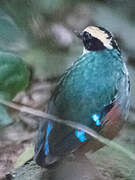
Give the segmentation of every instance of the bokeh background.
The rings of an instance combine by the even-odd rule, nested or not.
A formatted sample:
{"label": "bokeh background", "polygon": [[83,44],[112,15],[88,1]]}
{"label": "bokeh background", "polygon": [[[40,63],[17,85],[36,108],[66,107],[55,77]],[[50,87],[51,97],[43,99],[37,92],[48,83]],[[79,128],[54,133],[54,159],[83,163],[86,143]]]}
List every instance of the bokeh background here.
{"label": "bokeh background", "polygon": [[[129,70],[131,83],[131,106],[128,120],[116,141],[133,152],[135,152],[135,0],[79,0],[24,0],[0,0],[0,51],[9,51],[17,54],[23,58],[31,67],[33,74],[30,86],[26,92],[22,92],[18,94],[14,101],[41,110],[45,110],[48,101],[52,91],[59,77],[71,63],[77,59],[82,52],[82,42],[73,34],[74,30],[80,31],[89,25],[96,25],[105,27],[114,34],[122,51],[124,59],[126,62]],[[4,179],[6,173],[13,169],[16,161],[22,152],[33,143],[36,131],[38,126],[37,119],[27,114],[16,112],[10,109],[9,110],[15,122],[10,126],[0,130],[0,179]],[[135,180],[134,162],[119,152],[115,151],[108,147],[107,146],[93,155],[87,154],[88,158],[93,162],[103,178],[107,180]]]}

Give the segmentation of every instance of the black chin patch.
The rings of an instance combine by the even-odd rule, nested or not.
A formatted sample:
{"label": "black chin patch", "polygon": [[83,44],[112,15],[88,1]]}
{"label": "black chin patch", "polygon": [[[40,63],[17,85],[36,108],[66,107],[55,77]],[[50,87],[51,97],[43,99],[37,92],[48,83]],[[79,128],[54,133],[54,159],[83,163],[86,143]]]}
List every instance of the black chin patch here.
{"label": "black chin patch", "polygon": [[95,51],[102,50],[106,48],[102,42],[98,39],[94,37],[91,36],[88,32],[84,32],[83,35],[83,42],[86,49],[90,51]]}

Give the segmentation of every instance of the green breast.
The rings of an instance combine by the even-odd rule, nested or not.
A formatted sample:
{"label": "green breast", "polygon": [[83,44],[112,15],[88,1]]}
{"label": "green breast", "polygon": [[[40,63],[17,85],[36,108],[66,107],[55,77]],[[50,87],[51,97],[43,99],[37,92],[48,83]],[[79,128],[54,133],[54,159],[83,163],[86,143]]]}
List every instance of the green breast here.
{"label": "green breast", "polygon": [[68,119],[82,123],[86,125],[92,125],[90,120],[93,114],[100,114],[105,106],[111,103],[115,96],[117,92],[117,87],[120,80],[124,76],[123,69],[123,63],[120,56],[116,50],[107,50],[102,51],[90,52],[86,54],[81,56],[66,72],[62,77],[52,97],[51,101],[49,105],[49,112],[58,116],[65,119]]}

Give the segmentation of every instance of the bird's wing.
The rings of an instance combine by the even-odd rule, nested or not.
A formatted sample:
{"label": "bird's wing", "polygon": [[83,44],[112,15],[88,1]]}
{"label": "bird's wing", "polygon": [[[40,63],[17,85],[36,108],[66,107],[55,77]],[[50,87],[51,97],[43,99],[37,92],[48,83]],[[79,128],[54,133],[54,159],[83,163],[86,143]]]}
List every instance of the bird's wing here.
{"label": "bird's wing", "polygon": [[[74,151],[79,148],[82,144],[86,143],[91,137],[86,135],[83,131],[79,131],[71,128],[63,124],[56,123],[50,120],[45,119],[41,124],[36,145],[35,152],[35,159],[38,164],[43,167],[47,166],[51,164],[62,156]],[[112,102],[104,107],[103,107],[101,124],[100,125],[98,121],[98,117],[95,116],[95,119],[97,127],[97,131],[100,132],[103,130],[105,135],[107,124],[108,124],[111,131],[111,127],[115,128],[119,126],[116,121],[119,119],[121,125],[122,115],[128,108],[129,84],[129,80],[127,72],[125,65],[123,69],[123,74],[124,74],[122,78],[118,80],[118,87],[117,85],[116,90],[117,94],[113,95]],[[58,85],[56,89],[54,92],[53,97],[51,101],[51,108],[54,111],[50,111],[48,112],[59,116],[55,110],[57,111],[55,105],[55,103],[52,103],[54,100],[59,94],[59,90]],[[111,126],[115,121],[116,125],[115,127]],[[64,77],[61,81],[61,82],[64,81]],[[109,133],[108,130],[107,133]],[[64,117],[59,117],[62,118]]]}

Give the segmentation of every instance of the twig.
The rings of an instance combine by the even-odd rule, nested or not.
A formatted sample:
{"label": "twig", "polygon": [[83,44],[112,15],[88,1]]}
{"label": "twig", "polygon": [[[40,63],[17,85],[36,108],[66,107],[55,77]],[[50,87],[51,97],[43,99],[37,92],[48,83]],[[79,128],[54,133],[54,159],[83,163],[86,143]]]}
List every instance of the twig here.
{"label": "twig", "polygon": [[41,111],[40,110],[36,110],[32,108],[24,106],[25,105],[18,105],[14,103],[1,99],[0,98],[0,103],[2,103],[2,104],[19,111],[25,113],[31,114],[39,117],[50,119],[56,122],[61,123],[63,124],[79,130],[81,130],[88,134],[99,141],[106,145],[110,145],[109,146],[118,150],[124,153],[130,158],[133,160],[135,160],[135,155],[130,151],[126,149],[120,145],[103,137],[98,134],[93,130],[90,128],[79,123],[73,122],[74,121],[60,119],[55,116],[52,115]]}

